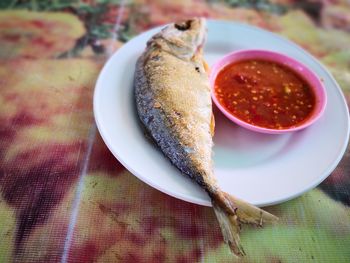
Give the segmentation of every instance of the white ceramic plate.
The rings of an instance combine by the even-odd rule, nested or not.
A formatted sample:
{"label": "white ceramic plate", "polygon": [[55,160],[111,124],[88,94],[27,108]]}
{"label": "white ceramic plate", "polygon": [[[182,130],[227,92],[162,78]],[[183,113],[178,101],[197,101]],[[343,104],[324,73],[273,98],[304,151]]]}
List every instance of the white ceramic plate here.
{"label": "white ceramic plate", "polygon": [[[322,182],[334,169],[343,155],[349,138],[349,114],[343,94],[331,74],[314,58],[295,44],[272,33],[250,26],[230,22],[216,21],[208,21],[208,34],[205,52],[206,61],[211,65],[226,53],[242,48],[266,49],[281,52],[298,60],[310,67],[324,82],[327,90],[328,102],[323,117],[310,127],[302,131],[284,135],[272,135],[256,133],[237,126],[228,120],[215,109],[216,128],[214,152],[215,172],[219,184],[223,190],[256,205],[261,206],[276,204],[298,196]],[[119,161],[138,178],[155,188],[174,197],[197,204],[211,206],[209,198],[198,186],[172,166],[159,150],[146,139],[138,123],[133,96],[133,79],[135,62],[144,49],[147,40],[160,29],[156,28],[139,35],[127,43],[114,54],[104,67],[97,81],[94,97],[94,112],[97,126],[107,146]]]}

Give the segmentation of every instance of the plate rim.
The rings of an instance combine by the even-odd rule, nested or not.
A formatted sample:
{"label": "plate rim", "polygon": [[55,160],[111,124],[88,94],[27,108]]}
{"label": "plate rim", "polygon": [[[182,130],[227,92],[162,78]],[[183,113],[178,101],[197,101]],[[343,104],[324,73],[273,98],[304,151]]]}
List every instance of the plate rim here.
{"label": "plate rim", "polygon": [[[268,34],[272,37],[283,41],[297,49],[305,56],[309,57],[312,61],[318,65],[330,79],[335,86],[338,94],[343,103],[347,124],[346,137],[345,141],[339,151],[337,156],[323,173],[315,180],[310,184],[303,187],[303,189],[293,194],[277,200],[272,200],[259,203],[257,206],[261,207],[279,204],[295,198],[314,188],[324,181],[334,170],[342,159],[349,144],[350,126],[350,118],[349,109],[343,92],[337,81],[327,68],[315,57],[297,44],[293,42],[285,37],[278,34],[259,27],[234,21],[230,21],[217,19],[207,19],[207,23],[221,23],[226,24],[229,26],[235,26],[244,27],[256,31]],[[101,83],[106,72],[115,57],[124,50],[128,48],[128,43],[132,43],[153,31],[157,32],[167,25],[163,25],[152,28],[137,35],[127,42],[111,56],[108,59],[103,66],[98,76],[93,95],[93,112],[96,125],[101,136],[108,149],[121,164],[136,177],[150,186],[166,194],[181,200],[200,205],[207,206],[211,206],[211,202],[197,197],[190,197],[172,192],[168,191],[158,184],[139,174],[130,166],[126,164],[122,157],[121,158],[107,138],[106,132],[100,121],[98,108],[100,104],[99,96],[101,88]]]}

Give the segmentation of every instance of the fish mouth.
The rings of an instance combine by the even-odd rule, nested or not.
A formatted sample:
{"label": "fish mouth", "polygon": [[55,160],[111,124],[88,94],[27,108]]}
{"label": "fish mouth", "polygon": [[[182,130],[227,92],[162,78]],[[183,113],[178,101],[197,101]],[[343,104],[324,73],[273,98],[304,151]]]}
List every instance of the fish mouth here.
{"label": "fish mouth", "polygon": [[152,45],[152,44],[156,47],[168,52],[179,58],[187,60],[191,59],[192,57],[201,52],[205,42],[206,38],[206,23],[205,18],[199,18],[195,18],[181,21],[171,24],[164,28],[163,28],[161,32],[153,37],[148,43],[148,45]]}
{"label": "fish mouth", "polygon": [[181,31],[185,31],[191,28],[191,24],[193,20],[188,20],[186,21],[178,22],[174,24],[175,28]]}
{"label": "fish mouth", "polygon": [[206,22],[205,18],[197,17],[199,18],[188,19],[190,20],[181,21],[174,23],[174,28],[181,32],[190,31],[196,32],[196,37],[193,39],[192,44],[193,44],[197,47],[196,49],[196,53],[203,48],[204,44],[206,40]]}
{"label": "fish mouth", "polygon": [[175,28],[181,31],[185,31],[191,29],[196,29],[203,30],[205,26],[205,19],[203,18],[197,17],[199,18],[194,18],[183,21],[179,21],[174,23]]}

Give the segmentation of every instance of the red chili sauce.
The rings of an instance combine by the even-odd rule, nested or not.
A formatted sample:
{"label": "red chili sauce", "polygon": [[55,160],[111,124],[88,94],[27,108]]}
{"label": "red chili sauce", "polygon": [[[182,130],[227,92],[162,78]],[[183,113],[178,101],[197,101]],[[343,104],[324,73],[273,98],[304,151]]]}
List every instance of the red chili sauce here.
{"label": "red chili sauce", "polygon": [[283,129],[297,126],[306,121],[315,106],[315,95],[309,84],[295,72],[283,65],[274,62],[254,59],[236,62],[225,67],[219,72],[215,82],[214,92],[221,105],[234,116],[244,121],[253,125],[271,129]]}

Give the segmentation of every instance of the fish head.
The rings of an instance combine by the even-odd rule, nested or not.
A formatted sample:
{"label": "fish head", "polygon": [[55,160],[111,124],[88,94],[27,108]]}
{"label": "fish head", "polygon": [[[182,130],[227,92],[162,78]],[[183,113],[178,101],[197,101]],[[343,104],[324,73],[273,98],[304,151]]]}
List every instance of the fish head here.
{"label": "fish head", "polygon": [[150,42],[157,42],[157,45],[161,47],[164,50],[171,53],[176,56],[182,59],[190,59],[195,56],[199,52],[201,52],[203,46],[205,41],[206,35],[206,22],[204,18],[195,18],[171,24],[162,29],[160,33],[155,36]]}

